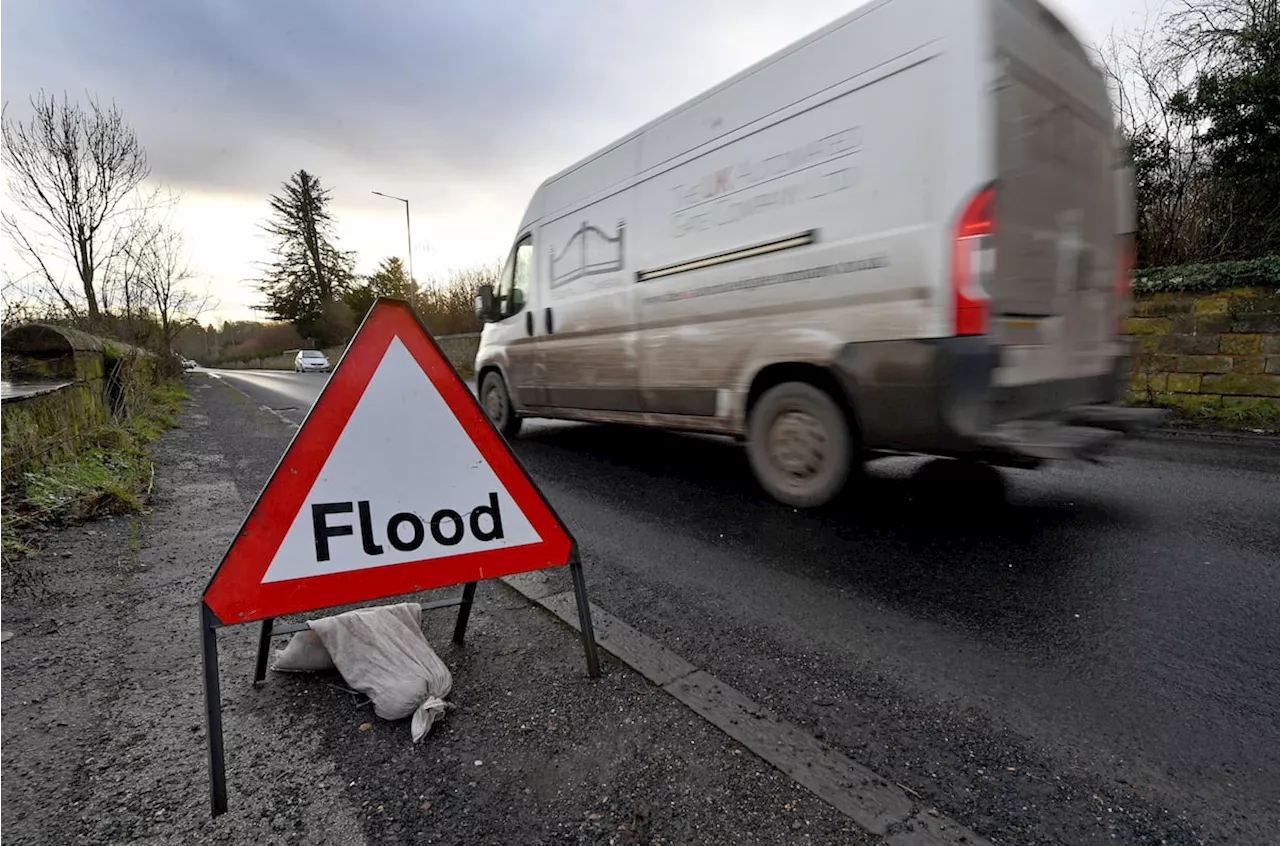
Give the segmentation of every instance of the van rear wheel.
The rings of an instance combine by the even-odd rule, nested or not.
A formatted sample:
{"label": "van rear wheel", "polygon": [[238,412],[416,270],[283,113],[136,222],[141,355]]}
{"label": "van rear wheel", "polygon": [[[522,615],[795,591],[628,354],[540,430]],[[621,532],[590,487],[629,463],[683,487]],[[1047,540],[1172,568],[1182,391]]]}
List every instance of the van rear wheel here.
{"label": "van rear wheel", "polygon": [[828,393],[808,383],[788,382],[773,387],[764,393],[752,409],[748,423],[748,457],[757,480],[768,494],[780,502],[798,508],[818,507],[832,501],[843,489],[850,475],[854,449],[853,436],[844,412]]}
{"label": "van rear wheel", "polygon": [[523,420],[514,413],[504,380],[497,371],[489,371],[482,380],[480,393],[481,403],[488,418],[505,438],[514,438],[519,432]]}

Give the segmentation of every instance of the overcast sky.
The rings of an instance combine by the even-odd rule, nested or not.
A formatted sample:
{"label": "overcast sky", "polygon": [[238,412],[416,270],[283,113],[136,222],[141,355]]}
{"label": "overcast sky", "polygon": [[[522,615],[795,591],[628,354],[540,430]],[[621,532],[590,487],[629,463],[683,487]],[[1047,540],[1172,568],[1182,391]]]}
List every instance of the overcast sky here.
{"label": "overcast sky", "polygon": [[[405,254],[403,205],[370,194],[375,190],[411,199],[416,273],[420,278],[502,255],[532,191],[547,176],[860,4],[857,0],[451,0],[109,0],[5,0],[0,25],[0,84],[12,118],[25,114],[27,95],[40,88],[77,95],[87,91],[117,102],[147,148],[154,177],[182,192],[181,224],[196,268],[208,279],[220,304],[216,318],[254,317],[247,307],[258,300],[251,281],[267,247],[257,227],[267,214],[266,200],[293,171],[306,167],[332,189],[341,247],[357,251],[360,271],[369,272],[382,256]],[[1096,43],[1112,30],[1133,26],[1161,0],[1058,0],[1050,3],[1087,43]]]}

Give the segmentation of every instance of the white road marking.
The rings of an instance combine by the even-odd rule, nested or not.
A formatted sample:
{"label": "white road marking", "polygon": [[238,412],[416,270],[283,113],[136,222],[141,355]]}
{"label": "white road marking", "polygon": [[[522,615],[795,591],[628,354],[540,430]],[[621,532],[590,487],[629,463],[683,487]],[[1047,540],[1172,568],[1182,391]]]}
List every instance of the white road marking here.
{"label": "white road marking", "polygon": [[[884,836],[890,846],[991,846],[990,841],[943,815],[934,816],[932,808],[918,807],[906,791],[791,724],[593,603],[590,611],[598,645],[655,684],[868,831]],[[499,579],[579,632],[575,598],[571,591],[551,593],[547,572],[529,572]]]}

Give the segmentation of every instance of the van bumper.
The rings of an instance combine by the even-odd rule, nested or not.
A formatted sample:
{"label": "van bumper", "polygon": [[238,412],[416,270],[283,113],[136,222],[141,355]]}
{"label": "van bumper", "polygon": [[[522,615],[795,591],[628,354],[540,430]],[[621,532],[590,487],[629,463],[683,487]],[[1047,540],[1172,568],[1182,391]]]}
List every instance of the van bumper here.
{"label": "van bumper", "polygon": [[1157,424],[1166,416],[1162,410],[1125,408],[1116,404],[1128,381],[1132,357],[1118,356],[1110,373],[1088,378],[1059,380],[1009,387],[994,385],[994,374],[1000,363],[1000,349],[981,336],[860,343],[843,346],[835,362],[835,371],[853,407],[864,447],[873,451],[909,452],[970,457],[997,463],[1031,467],[1045,460],[1096,457],[1124,438]]}

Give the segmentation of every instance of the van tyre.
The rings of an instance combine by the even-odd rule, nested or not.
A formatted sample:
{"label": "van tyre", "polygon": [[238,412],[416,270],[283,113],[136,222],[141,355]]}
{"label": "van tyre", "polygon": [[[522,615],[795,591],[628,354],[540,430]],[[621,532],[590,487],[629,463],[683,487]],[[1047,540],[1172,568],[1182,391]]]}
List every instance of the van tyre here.
{"label": "van tyre", "polygon": [[485,375],[481,385],[480,398],[487,417],[506,439],[517,437],[523,420],[514,412],[504,380],[498,372],[491,371]]}
{"label": "van tyre", "polygon": [[771,388],[763,394],[752,409],[748,423],[747,453],[755,476],[765,491],[777,501],[796,508],[814,508],[830,502],[843,490],[849,478],[855,450],[854,440],[844,411],[828,393],[810,384],[789,381]]}

